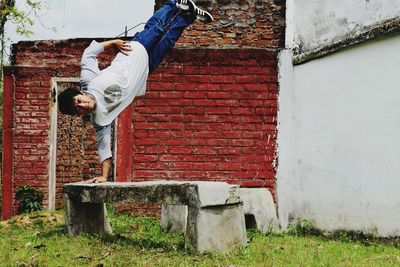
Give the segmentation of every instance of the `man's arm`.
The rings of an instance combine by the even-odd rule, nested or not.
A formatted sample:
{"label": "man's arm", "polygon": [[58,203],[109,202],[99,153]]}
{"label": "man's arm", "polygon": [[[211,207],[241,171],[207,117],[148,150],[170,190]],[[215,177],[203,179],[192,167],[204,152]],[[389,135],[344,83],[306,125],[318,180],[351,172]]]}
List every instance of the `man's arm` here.
{"label": "man's arm", "polygon": [[112,124],[105,126],[99,126],[95,124],[94,125],[96,133],[97,145],[98,149],[99,161],[101,164],[101,175],[91,179],[85,181],[85,183],[91,183],[106,182],[108,178],[111,167],[112,162],[111,139],[111,130]]}
{"label": "man's arm", "polygon": [[99,43],[93,40],[91,44],[85,49],[81,59],[81,72],[80,76],[81,86],[84,91],[88,87],[89,82],[100,74],[100,69],[99,69],[97,56],[107,49],[114,46],[117,50],[126,55],[132,50],[130,45],[128,41],[124,41],[119,39],[114,39]]}
{"label": "man's arm", "polygon": [[100,75],[100,68],[99,70],[97,55],[98,55],[104,51],[104,47],[97,42],[96,41],[92,41],[90,45],[84,50],[81,60],[81,71],[80,75],[81,89],[85,91],[87,87],[91,80],[92,80],[99,75]]}
{"label": "man's arm", "polygon": [[107,181],[109,174],[109,173],[111,166],[112,158],[108,158],[101,163],[102,167],[102,176],[98,177],[97,178],[102,181]]}

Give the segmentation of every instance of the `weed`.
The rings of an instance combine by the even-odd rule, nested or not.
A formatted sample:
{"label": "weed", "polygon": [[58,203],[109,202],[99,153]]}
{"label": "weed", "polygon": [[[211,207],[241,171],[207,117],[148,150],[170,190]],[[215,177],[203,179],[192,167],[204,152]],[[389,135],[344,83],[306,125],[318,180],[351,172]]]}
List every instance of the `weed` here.
{"label": "weed", "polygon": [[305,219],[297,220],[297,223],[290,224],[288,227],[288,234],[295,236],[312,236],[321,238],[325,240],[333,240],[345,243],[356,243],[358,242],[365,246],[378,245],[387,245],[395,247],[400,249],[400,237],[377,237],[373,234],[367,234],[361,231],[338,230],[332,231],[323,231],[315,227],[313,223]]}
{"label": "weed", "polygon": [[302,219],[297,222],[298,223],[292,224],[291,223],[288,227],[288,232],[290,235],[299,236],[319,235],[323,234],[321,232],[321,231],[316,228],[311,221],[303,219]]}
{"label": "weed", "polygon": [[42,204],[43,200],[43,194],[41,191],[30,186],[22,186],[17,190],[16,197],[19,202],[18,211],[21,213],[30,213],[34,211],[42,210],[43,208]]}

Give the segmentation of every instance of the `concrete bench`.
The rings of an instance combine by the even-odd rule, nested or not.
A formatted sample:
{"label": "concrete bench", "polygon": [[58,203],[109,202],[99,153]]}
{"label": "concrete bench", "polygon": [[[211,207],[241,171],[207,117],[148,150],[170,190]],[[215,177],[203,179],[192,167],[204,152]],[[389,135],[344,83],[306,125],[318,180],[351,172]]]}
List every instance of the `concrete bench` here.
{"label": "concrete bench", "polygon": [[188,182],[166,181],[154,181],[150,182],[124,183],[110,183],[92,184],[74,183],[64,185],[64,203],[67,227],[70,235],[78,235],[82,233],[112,233],[104,203],[124,202],[142,204],[188,205],[188,209],[185,242],[199,252],[228,252],[233,248],[241,245],[245,245],[247,241],[242,202],[239,197],[238,186],[230,185],[220,182]]}

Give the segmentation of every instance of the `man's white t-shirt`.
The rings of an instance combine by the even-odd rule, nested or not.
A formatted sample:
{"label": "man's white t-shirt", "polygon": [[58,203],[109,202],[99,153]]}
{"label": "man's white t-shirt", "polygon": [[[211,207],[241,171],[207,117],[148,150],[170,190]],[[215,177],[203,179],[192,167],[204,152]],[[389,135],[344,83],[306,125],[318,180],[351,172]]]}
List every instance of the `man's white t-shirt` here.
{"label": "man's white t-shirt", "polygon": [[111,149],[111,124],[115,119],[125,108],[131,104],[135,97],[144,94],[146,90],[146,83],[149,71],[148,56],[146,49],[138,42],[132,41],[131,44],[132,51],[127,55],[120,53],[115,57],[110,66],[102,70],[99,70],[97,56],[104,51],[103,46],[94,40],[89,47],[86,48],[83,54],[81,62],[81,89],[86,92],[94,96],[96,100],[96,108],[92,115],[92,121],[95,127],[98,146],[99,160],[101,162],[112,156]]}

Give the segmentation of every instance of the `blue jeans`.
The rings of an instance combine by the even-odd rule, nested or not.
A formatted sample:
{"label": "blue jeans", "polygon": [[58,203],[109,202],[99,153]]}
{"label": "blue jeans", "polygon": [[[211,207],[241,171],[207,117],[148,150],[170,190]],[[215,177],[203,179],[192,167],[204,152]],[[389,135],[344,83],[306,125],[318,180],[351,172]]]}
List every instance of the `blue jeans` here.
{"label": "blue jeans", "polygon": [[170,52],[186,27],[193,23],[196,18],[196,16],[190,12],[177,9],[175,0],[168,0],[166,4],[161,8],[149,19],[144,28],[145,29],[134,36],[133,40],[137,41],[143,45],[147,51],[149,58],[149,69],[150,73],[154,71],[168,52]]}

